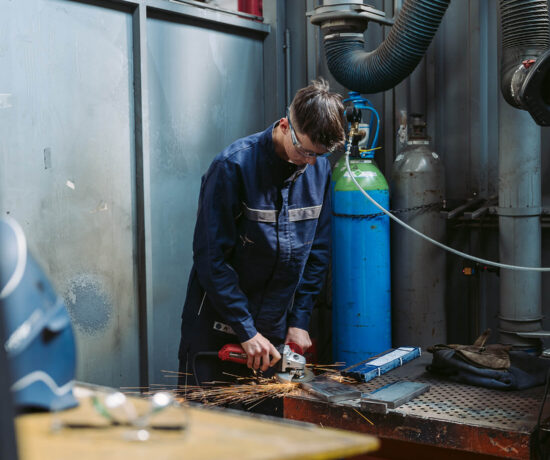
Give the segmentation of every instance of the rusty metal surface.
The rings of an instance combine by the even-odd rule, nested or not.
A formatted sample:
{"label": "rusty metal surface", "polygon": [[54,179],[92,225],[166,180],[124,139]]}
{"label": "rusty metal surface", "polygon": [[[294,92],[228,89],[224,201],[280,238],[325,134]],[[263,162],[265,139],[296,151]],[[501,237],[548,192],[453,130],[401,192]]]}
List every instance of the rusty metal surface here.
{"label": "rusty metal surface", "polygon": [[415,361],[367,383],[356,385],[365,394],[393,382],[406,380],[431,384],[430,390],[396,409],[389,410],[385,415],[362,411],[358,400],[329,404],[319,401],[304,392],[300,396],[285,398],[284,413],[285,417],[329,426],[374,434],[382,438],[418,443],[498,456],[505,458],[529,458],[532,434],[536,425],[539,407],[544,391],[543,386],[523,391],[505,392],[452,383],[435,378],[424,370],[432,355],[425,355]]}

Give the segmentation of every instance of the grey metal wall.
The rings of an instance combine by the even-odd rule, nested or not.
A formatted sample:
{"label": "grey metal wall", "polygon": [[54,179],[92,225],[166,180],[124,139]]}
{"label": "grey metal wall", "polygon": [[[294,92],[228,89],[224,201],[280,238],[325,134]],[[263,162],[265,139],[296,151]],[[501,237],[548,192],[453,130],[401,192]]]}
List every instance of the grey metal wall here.
{"label": "grey metal wall", "polygon": [[128,13],[62,0],[28,0],[21,2],[0,0],[0,158],[0,213],[10,215],[18,220],[26,232],[30,248],[65,299],[73,321],[78,343],[78,379],[117,386],[136,383],[139,373],[138,336],[138,318],[134,264],[134,154],[133,79],[131,17]]}
{"label": "grey metal wall", "polygon": [[[469,198],[478,197],[488,198],[498,191],[498,108],[500,93],[499,88],[497,27],[498,23],[497,14],[498,2],[493,0],[485,1],[471,0],[467,2],[452,2],[445,16],[431,51],[429,69],[433,86],[428,92],[428,119],[436,150],[441,153],[445,164],[447,187],[446,194],[450,207]],[[449,254],[447,268],[447,308],[449,320],[448,340],[452,342],[472,342],[488,325],[497,330],[496,316],[498,312],[499,280],[496,273],[488,272],[469,277],[462,274],[463,265],[470,262]],[[448,226],[448,241],[451,246],[468,253],[493,260],[498,260],[498,230],[496,226],[470,227],[450,224]]]}
{"label": "grey metal wall", "polygon": [[192,240],[201,178],[215,155],[236,139],[264,129],[263,36],[236,33],[224,27],[205,27],[200,22],[192,21],[171,22],[151,17],[147,22],[151,176],[151,226],[153,319],[150,356],[154,357],[150,374],[153,382],[170,383],[162,373],[164,369],[177,370],[177,351],[179,343],[179,323],[189,274],[192,264]]}
{"label": "grey metal wall", "polygon": [[[470,0],[466,2],[452,2],[442,24],[434,50],[434,71],[436,86],[431,105],[432,115],[436,122],[434,137],[437,149],[442,152],[447,170],[447,197],[460,201],[478,196],[487,198],[496,194],[498,190],[499,104],[505,103],[499,91],[498,4],[496,0],[483,1]],[[497,338],[500,278],[496,272],[483,272],[473,277],[462,276],[463,260],[450,255],[448,266],[448,290],[447,301],[451,323],[455,326],[449,330],[449,340],[462,342],[473,339],[488,326],[495,332],[493,339]],[[476,224],[465,226],[455,225],[449,228],[449,241],[455,247],[482,257],[498,261],[498,229],[495,221],[486,217]],[[542,128],[542,171],[549,169],[550,128]],[[549,265],[548,229],[543,228],[542,237],[543,241],[542,256],[544,266]],[[543,273],[543,315],[547,310],[544,306],[550,298],[549,275]],[[543,205],[547,207],[550,203],[550,185],[542,173]],[[519,235],[520,238],[530,238],[530,235]]]}
{"label": "grey metal wall", "polygon": [[[200,5],[156,0],[27,0],[23,2],[0,1],[0,213],[13,215],[25,228],[31,249],[67,302],[76,334],[78,350],[77,379],[113,386],[134,386],[152,383],[176,383],[163,379],[162,369],[177,370],[177,349],[180,337],[180,318],[191,261],[191,246],[200,180],[214,155],[235,139],[259,130],[283,110],[280,73],[272,70],[279,35],[267,25]],[[266,10],[275,20],[282,4],[275,1]]]}

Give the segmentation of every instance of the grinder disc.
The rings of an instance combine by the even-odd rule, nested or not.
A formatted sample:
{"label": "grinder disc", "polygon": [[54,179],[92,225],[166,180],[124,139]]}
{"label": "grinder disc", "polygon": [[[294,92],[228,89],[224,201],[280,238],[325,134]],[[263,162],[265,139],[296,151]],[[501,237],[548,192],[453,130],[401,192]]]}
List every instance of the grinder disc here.
{"label": "grinder disc", "polygon": [[276,375],[278,380],[284,383],[302,383],[311,381],[316,375],[309,369],[305,369],[303,374],[299,377],[295,375],[288,372],[282,373],[277,373]]}

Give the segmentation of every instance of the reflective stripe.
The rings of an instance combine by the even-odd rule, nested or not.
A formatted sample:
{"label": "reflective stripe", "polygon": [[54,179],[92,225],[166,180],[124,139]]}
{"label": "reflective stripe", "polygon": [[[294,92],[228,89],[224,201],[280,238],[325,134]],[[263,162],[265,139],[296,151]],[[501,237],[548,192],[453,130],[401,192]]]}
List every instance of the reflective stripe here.
{"label": "reflective stripe", "polygon": [[315,219],[319,218],[322,209],[322,205],[315,206],[295,209],[291,209],[288,211],[289,215],[289,221],[294,222],[298,221],[311,219]]}
{"label": "reflective stripe", "polygon": [[245,215],[248,219],[253,221],[273,223],[277,222],[277,216],[278,210],[266,210],[252,209],[248,208],[246,204],[243,201],[243,210]]}

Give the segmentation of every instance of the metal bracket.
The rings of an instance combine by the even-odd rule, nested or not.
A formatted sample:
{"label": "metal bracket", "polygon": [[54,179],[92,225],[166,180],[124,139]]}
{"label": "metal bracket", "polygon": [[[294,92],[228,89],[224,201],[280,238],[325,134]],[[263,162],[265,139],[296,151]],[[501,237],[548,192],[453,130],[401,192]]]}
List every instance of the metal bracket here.
{"label": "metal bracket", "polygon": [[490,208],[488,207],[490,206],[483,206],[473,211],[464,212],[464,218],[470,220],[476,219],[481,217],[488,213]]}
{"label": "metal bracket", "polygon": [[467,202],[450,211],[441,211],[441,214],[448,220],[452,219],[457,216],[462,212],[472,208],[486,201],[486,198],[470,198]]}
{"label": "metal bracket", "polygon": [[321,27],[322,31],[326,34],[353,33],[363,33],[367,28],[369,22],[372,21],[384,25],[392,26],[395,20],[386,18],[385,12],[363,4],[360,2],[331,2],[331,4],[318,6],[312,11],[307,12],[306,16],[310,18],[310,22]]}
{"label": "metal bracket", "polygon": [[494,195],[487,198],[475,197],[470,198],[463,204],[449,211],[441,211],[441,214],[448,220],[458,217],[463,212],[463,217],[467,220],[472,220],[477,219],[487,214],[492,214],[493,207],[489,204],[497,199],[497,195]]}

